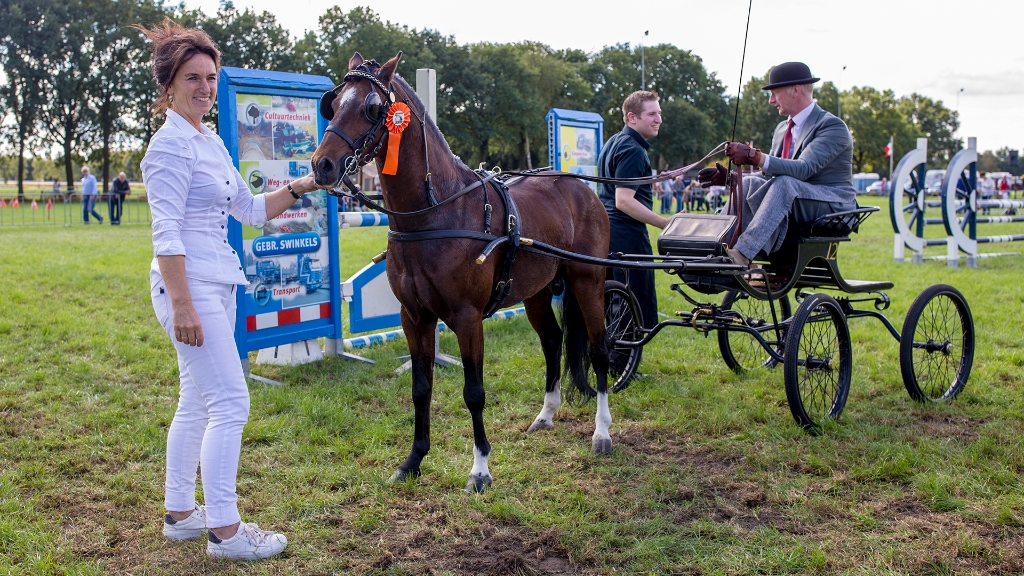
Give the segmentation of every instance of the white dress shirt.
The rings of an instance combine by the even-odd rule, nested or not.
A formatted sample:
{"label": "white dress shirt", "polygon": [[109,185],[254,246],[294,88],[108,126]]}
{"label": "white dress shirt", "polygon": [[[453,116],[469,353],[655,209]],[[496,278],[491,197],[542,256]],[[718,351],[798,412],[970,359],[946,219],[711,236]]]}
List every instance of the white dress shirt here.
{"label": "white dress shirt", "polygon": [[233,163],[220,137],[204,126],[201,133],[174,110],[167,110],[167,120],[151,140],[141,166],[152,217],[154,257],[151,268],[151,282],[154,287],[161,279],[157,256],[185,255],[186,278],[228,284],[245,284],[246,280],[240,259],[227,240],[228,213],[246,225],[260,226],[267,220],[265,196],[252,194]]}
{"label": "white dress shirt", "polygon": [[[814,101],[798,113],[790,118],[794,123],[792,130],[792,140],[793,152],[795,152],[795,147],[801,133],[802,129],[815,105]],[[769,154],[765,154],[764,159],[764,163],[761,169],[763,170],[767,170],[771,157]]]}

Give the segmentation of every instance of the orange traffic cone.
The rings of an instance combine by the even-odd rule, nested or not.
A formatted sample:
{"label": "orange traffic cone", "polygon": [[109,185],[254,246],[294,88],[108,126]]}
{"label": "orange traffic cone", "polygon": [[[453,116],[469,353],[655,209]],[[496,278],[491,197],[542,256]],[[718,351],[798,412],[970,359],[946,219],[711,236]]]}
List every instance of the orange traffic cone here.
{"label": "orange traffic cone", "polygon": [[13,200],[12,198],[11,207],[14,208],[19,208],[20,205],[16,197]]}
{"label": "orange traffic cone", "polygon": [[38,206],[36,200],[33,199],[31,206],[31,209],[36,210],[38,209]]}
{"label": "orange traffic cone", "polygon": [[53,208],[52,199],[48,199],[46,209],[48,210],[52,210]]}
{"label": "orange traffic cone", "polygon": [[8,207],[4,199],[2,198],[0,198],[0,208]]}

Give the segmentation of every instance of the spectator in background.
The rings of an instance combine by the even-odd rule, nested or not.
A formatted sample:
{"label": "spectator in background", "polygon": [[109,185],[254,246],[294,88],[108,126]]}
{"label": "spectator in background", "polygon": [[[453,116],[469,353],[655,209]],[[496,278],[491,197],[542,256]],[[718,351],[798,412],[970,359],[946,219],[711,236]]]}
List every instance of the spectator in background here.
{"label": "spectator in background", "polygon": [[58,178],[54,178],[52,190],[52,195],[54,199],[60,198],[61,191],[60,182]]}
{"label": "spectator in background", "polygon": [[120,223],[124,201],[127,194],[130,194],[130,187],[125,172],[120,172],[117,178],[113,181],[110,195],[108,200],[110,221],[111,225],[119,225]]}
{"label": "spectator in background", "polygon": [[91,213],[101,225],[103,221],[102,216],[94,209],[97,193],[97,183],[96,178],[91,174],[89,167],[83,167],[81,171],[83,176],[81,181],[82,193],[83,219],[85,224],[90,224],[89,217]]}
{"label": "spectator in background", "polygon": [[659,199],[660,197],[660,214],[667,214],[671,213],[671,204],[673,195],[670,181],[664,181],[656,183]]}
{"label": "spectator in background", "polygon": [[[981,172],[979,175],[979,195],[983,201],[991,200],[994,195],[995,189],[995,184],[994,179],[985,172]],[[982,214],[987,215],[990,213],[990,208],[986,206],[982,208]]]}
{"label": "spectator in background", "polygon": [[1000,198],[1003,200],[1009,200],[1009,183],[1006,175],[1000,180],[999,184]]}
{"label": "spectator in background", "polygon": [[686,212],[693,212],[693,194],[692,194],[694,185],[691,183],[684,188],[682,196],[682,201],[685,208]]}
{"label": "spectator in background", "polygon": [[680,213],[684,208],[684,200],[683,198],[685,189],[689,184],[689,178],[685,178],[682,176],[677,176],[671,183],[674,198],[676,202],[675,211]]}

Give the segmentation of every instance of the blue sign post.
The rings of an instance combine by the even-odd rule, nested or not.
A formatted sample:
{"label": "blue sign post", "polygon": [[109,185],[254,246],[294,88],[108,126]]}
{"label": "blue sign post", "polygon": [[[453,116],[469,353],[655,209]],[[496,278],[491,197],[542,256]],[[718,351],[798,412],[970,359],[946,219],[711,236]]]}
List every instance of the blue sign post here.
{"label": "blue sign post", "polygon": [[[238,320],[235,328],[236,346],[248,375],[248,352],[323,337],[342,340],[337,199],[321,190],[308,194],[275,219],[267,222],[256,239],[244,240],[241,222],[229,218],[228,238],[245,271],[249,283],[237,293]],[[219,132],[236,166],[254,195],[274,190],[310,172],[310,160],[328,124],[318,113],[318,97],[334,85],[328,77],[226,67],[222,68],[218,85]]]}
{"label": "blue sign post", "polygon": [[[603,142],[603,119],[600,114],[571,110],[553,108],[547,113],[549,164],[556,170],[576,174],[598,176],[598,159]],[[596,183],[589,182],[588,185],[596,192]]]}

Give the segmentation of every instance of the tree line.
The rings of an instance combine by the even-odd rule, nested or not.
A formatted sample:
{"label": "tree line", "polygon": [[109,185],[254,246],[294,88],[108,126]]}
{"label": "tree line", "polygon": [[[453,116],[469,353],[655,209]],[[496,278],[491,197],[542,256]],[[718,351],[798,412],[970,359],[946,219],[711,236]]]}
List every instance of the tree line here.
{"label": "tree line", "polygon": [[[610,45],[595,53],[550,47],[536,42],[458,44],[454,37],[383,20],[370,8],[329,8],[319,19],[318,27],[295,38],[268,12],[241,10],[225,0],[214,15],[157,0],[6,0],[0,8],[0,62],[7,80],[0,88],[0,105],[6,114],[1,136],[9,163],[0,163],[0,170],[15,172],[21,192],[26,160],[46,158],[60,168],[70,190],[76,181],[74,167],[89,162],[102,166],[97,174],[106,192],[110,179],[121,169],[137,179],[140,156],[163,118],[152,118],[149,107],[159,93],[149,70],[149,55],[143,37],[131,24],[159,22],[164,16],[208,32],[222,51],[222,65],[324,75],[338,82],[355,50],[380,62],[403,50],[400,72],[413,79],[416,68],[436,68],[438,123],[454,152],[471,166],[482,163],[510,168],[527,168],[547,164],[546,112],[554,107],[599,112],[605,120],[605,138],[622,129],[621,101],[640,86],[640,50],[628,44]],[[664,125],[651,147],[652,164],[659,170],[693,162],[731,135],[736,95],[728,95],[715,72],[707,70],[698,54],[667,44],[645,47],[647,86],[660,94]],[[840,93],[831,82],[825,82],[815,94],[824,109],[841,114],[855,137],[854,170],[888,172],[883,148],[894,135],[897,154],[916,146],[916,137],[929,137],[929,152],[936,165],[946,162],[959,147],[956,112],[918,93],[896,98],[892,91],[859,86]],[[767,149],[780,118],[761,90],[768,73],[747,82],[741,92],[736,138]]]}

